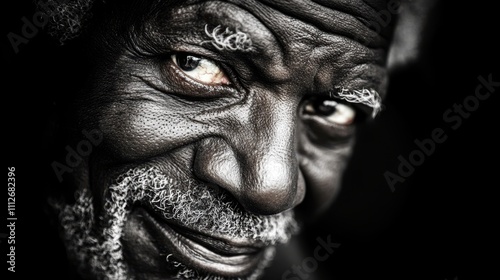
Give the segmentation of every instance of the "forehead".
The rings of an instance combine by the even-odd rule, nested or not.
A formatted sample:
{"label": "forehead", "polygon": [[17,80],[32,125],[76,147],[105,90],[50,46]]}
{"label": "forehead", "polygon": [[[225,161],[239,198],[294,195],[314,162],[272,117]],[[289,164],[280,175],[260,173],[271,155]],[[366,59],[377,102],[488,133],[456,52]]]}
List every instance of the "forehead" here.
{"label": "forehead", "polygon": [[[256,35],[271,29],[273,34],[285,41],[298,39],[294,34],[315,32],[319,33],[334,34],[350,38],[354,40],[362,39],[371,46],[380,46],[384,44],[383,36],[379,36],[382,30],[375,31],[370,29],[370,24],[377,19],[377,9],[375,3],[368,4],[364,1],[350,0],[351,1],[340,0],[321,1],[298,0],[285,1],[281,0],[263,0],[259,1],[249,0],[227,0],[223,1],[185,1],[178,6],[190,7],[202,17],[206,19],[216,19],[220,22],[241,27],[247,26],[256,30]],[[383,1],[376,1],[380,7],[384,9]]]}
{"label": "forehead", "polygon": [[189,1],[179,1],[175,4],[163,0],[157,10],[162,10],[171,19],[187,24],[199,21],[242,29],[252,33],[252,37],[262,44],[269,40],[269,34],[285,46],[292,44],[297,41],[302,42],[308,40],[312,42],[325,41],[325,37],[336,36],[347,38],[372,48],[380,48],[386,46],[387,28],[373,30],[373,23],[378,20],[378,10],[385,8],[385,1],[372,1],[348,0],[311,1],[305,0],[292,0],[288,1],[278,0],[236,0],[208,1],[193,0]]}
{"label": "forehead", "polygon": [[[140,29],[140,36],[149,37],[150,41],[161,42],[163,48],[173,51],[190,51],[192,46],[202,47],[220,55],[220,62],[230,61],[248,80],[277,84],[292,83],[300,84],[303,90],[318,92],[328,91],[334,88],[360,89],[369,88],[383,94],[385,83],[385,60],[387,45],[386,34],[370,29],[370,23],[376,21],[377,5],[363,1],[273,1],[231,0],[229,1],[162,1],[151,4],[147,15],[140,17],[140,23],[148,27]],[[221,50],[207,43],[214,39],[208,35],[218,27],[222,30],[228,30],[229,34],[240,32],[251,41],[252,51],[244,52],[225,49]],[[383,1],[376,1],[381,8]]]}

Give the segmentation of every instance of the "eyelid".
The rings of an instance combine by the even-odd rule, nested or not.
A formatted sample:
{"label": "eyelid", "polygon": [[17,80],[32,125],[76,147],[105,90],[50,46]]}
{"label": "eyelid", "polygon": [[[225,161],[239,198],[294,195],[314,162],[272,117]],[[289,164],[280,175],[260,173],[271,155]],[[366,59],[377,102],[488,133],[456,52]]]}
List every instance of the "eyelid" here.
{"label": "eyelid", "polygon": [[180,55],[180,54],[172,54],[171,57],[172,62],[179,68],[182,73],[197,82],[207,85],[211,86],[220,85],[230,85],[231,83],[224,70],[217,62],[207,58],[201,56],[197,56],[189,54],[181,54],[187,57],[196,58],[197,64],[192,70],[188,70],[182,69],[182,66],[177,61]]}
{"label": "eyelid", "polygon": [[356,118],[355,123],[362,122],[366,120],[370,116],[372,116],[373,110],[374,109],[362,103],[359,103],[349,102],[345,100],[332,96],[331,92],[323,92],[316,95],[314,95],[318,98],[322,98],[336,102],[339,104],[342,104],[350,107],[354,109],[356,113]]}
{"label": "eyelid", "polygon": [[185,75],[173,62],[165,63],[165,59],[158,62],[158,70],[159,76],[143,77],[144,80],[146,80],[148,85],[162,93],[168,96],[173,95],[184,99],[193,101],[197,100],[201,101],[219,98],[236,97],[240,93],[233,86],[219,85],[213,85],[213,86],[200,83]]}
{"label": "eyelid", "polygon": [[[203,58],[210,60],[214,62],[219,66],[226,76],[230,84],[226,85],[214,86],[217,87],[222,87],[227,88],[242,94],[248,90],[241,84],[239,76],[237,71],[236,71],[229,65],[230,61],[226,58],[221,56],[220,54],[216,54],[206,49],[196,46],[192,48],[181,47],[177,48],[178,51],[171,51],[165,56],[169,58],[174,54],[181,53],[187,53]],[[186,78],[186,75],[181,71],[183,78]],[[179,69],[176,65],[175,68]],[[197,81],[192,81],[195,83]],[[201,85],[203,84],[197,83]]]}
{"label": "eyelid", "polygon": [[[316,115],[333,124],[340,126],[349,126],[353,124],[356,119],[356,109],[348,104],[344,104],[335,100],[319,98],[320,99],[310,98],[304,105],[303,112],[308,113],[306,114]],[[315,106],[328,107],[334,110],[330,113],[322,112],[323,109],[319,109],[321,108]]]}
{"label": "eyelid", "polygon": [[334,97],[348,102],[354,104],[358,108],[370,115],[373,120],[376,116],[381,110],[383,108],[381,96],[377,91],[372,88],[350,89],[343,87],[336,87],[335,90],[329,91],[328,94],[330,97]]}
{"label": "eyelid", "polygon": [[220,64],[226,64],[230,62],[227,57],[224,56],[219,53],[198,45],[181,43],[183,44],[177,44],[170,47],[168,51],[168,56],[173,54],[184,53],[208,59],[216,62]]}
{"label": "eyelid", "polygon": [[315,115],[305,114],[302,112],[300,112],[301,118],[307,128],[307,133],[310,139],[315,142],[321,145],[328,147],[331,145],[350,141],[354,135],[357,127],[356,125],[339,125],[328,121],[322,117]]}
{"label": "eyelid", "polygon": [[[193,89],[198,93],[202,89],[204,97],[218,97],[216,92],[223,92],[229,89],[234,89],[229,85],[219,85],[221,84],[214,85],[210,85],[197,81],[191,77],[187,75],[179,68],[175,65],[170,65],[170,69],[174,72],[177,77],[171,77],[171,79],[177,80],[182,78],[181,85],[182,87],[186,87],[185,85],[186,83],[192,86]],[[226,95],[222,94],[219,96],[222,97]]]}
{"label": "eyelid", "polygon": [[[342,125],[348,126],[353,124],[356,119],[356,109],[351,106],[340,103],[338,103],[334,101],[327,100],[323,102],[325,103],[324,104],[332,103],[335,108],[335,112],[331,115],[326,117],[329,121]],[[338,123],[341,122],[343,123]]]}
{"label": "eyelid", "polygon": [[[362,104],[349,102],[338,98],[333,97],[327,94],[309,94],[311,95],[306,95],[301,103],[300,112],[301,117],[305,119],[313,119],[332,129],[337,131],[344,130],[350,127],[356,127],[357,125],[365,122],[371,114],[370,108]],[[340,105],[353,111],[354,116],[353,117],[352,122],[344,124],[338,123],[336,119],[329,119],[330,116],[326,116],[316,115],[317,111],[313,104],[316,102],[322,102],[323,105],[335,107]]]}

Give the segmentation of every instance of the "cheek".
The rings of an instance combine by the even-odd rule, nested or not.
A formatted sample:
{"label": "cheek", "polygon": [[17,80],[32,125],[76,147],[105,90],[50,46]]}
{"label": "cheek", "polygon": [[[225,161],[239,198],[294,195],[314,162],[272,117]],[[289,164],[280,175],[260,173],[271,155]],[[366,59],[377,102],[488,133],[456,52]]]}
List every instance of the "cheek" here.
{"label": "cheek", "polygon": [[337,195],[340,189],[342,176],[350,156],[354,141],[345,142],[337,145],[332,148],[326,148],[322,146],[317,146],[307,140],[300,142],[299,155],[300,169],[306,181],[306,198],[304,202],[304,207],[308,213],[314,213],[318,214],[325,210],[333,201]]}
{"label": "cheek", "polygon": [[101,117],[99,123],[100,128],[103,133],[103,148],[112,153],[113,158],[123,161],[130,161],[147,159],[170,151],[181,146],[188,144],[208,133],[207,129],[203,124],[190,121],[187,115],[176,112],[168,112],[165,107],[159,105],[153,102],[142,102],[133,101],[129,102],[122,102],[103,109],[100,114]]}

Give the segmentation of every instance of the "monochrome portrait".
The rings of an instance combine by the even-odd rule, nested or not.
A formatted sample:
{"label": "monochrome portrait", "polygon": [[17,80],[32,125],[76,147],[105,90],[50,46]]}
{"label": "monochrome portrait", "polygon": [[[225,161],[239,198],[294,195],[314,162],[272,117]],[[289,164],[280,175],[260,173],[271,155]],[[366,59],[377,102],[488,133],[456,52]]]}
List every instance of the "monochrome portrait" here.
{"label": "monochrome portrait", "polygon": [[[2,231],[2,252],[7,280],[32,273],[42,279],[149,280],[172,279],[239,280],[402,279],[479,279],[491,268],[482,252],[467,246],[468,241],[489,248],[494,196],[482,190],[495,187],[495,158],[487,163],[497,145],[495,107],[500,84],[497,46],[490,8],[473,3],[461,4],[427,0],[120,0],[41,0],[18,2],[5,10],[4,57],[6,68],[7,145],[6,229]],[[486,269],[479,270],[473,261],[480,261]]]}

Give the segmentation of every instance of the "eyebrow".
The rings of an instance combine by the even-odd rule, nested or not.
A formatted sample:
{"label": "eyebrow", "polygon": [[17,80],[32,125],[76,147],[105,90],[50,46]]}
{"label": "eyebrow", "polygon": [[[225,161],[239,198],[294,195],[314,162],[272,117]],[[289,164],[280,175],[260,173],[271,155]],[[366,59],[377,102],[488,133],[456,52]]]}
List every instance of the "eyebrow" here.
{"label": "eyebrow", "polygon": [[200,44],[209,43],[219,50],[249,52],[256,50],[252,45],[252,40],[248,34],[242,31],[237,28],[233,30],[228,27],[224,28],[220,25],[217,26],[210,31],[207,23],[205,26],[205,34],[212,39],[204,41]]}
{"label": "eyebrow", "polygon": [[330,97],[334,97],[352,103],[358,103],[363,104],[373,109],[372,114],[373,119],[382,109],[382,99],[376,90],[363,88],[364,89],[348,89],[343,87],[341,88],[336,88],[334,91],[330,92]]}
{"label": "eyebrow", "polygon": [[[212,39],[204,41],[201,44],[209,43],[219,50],[249,52],[256,50],[252,45],[252,40],[250,36],[237,28],[233,30],[228,27],[223,28],[221,25],[218,25],[210,31],[207,23],[204,29],[207,36]],[[371,88],[369,89],[364,88],[360,89],[350,89],[343,87],[337,87],[329,93],[330,97],[334,97],[352,103],[359,103],[372,108],[372,118],[375,118],[378,113],[382,110],[382,99],[377,91]]]}

